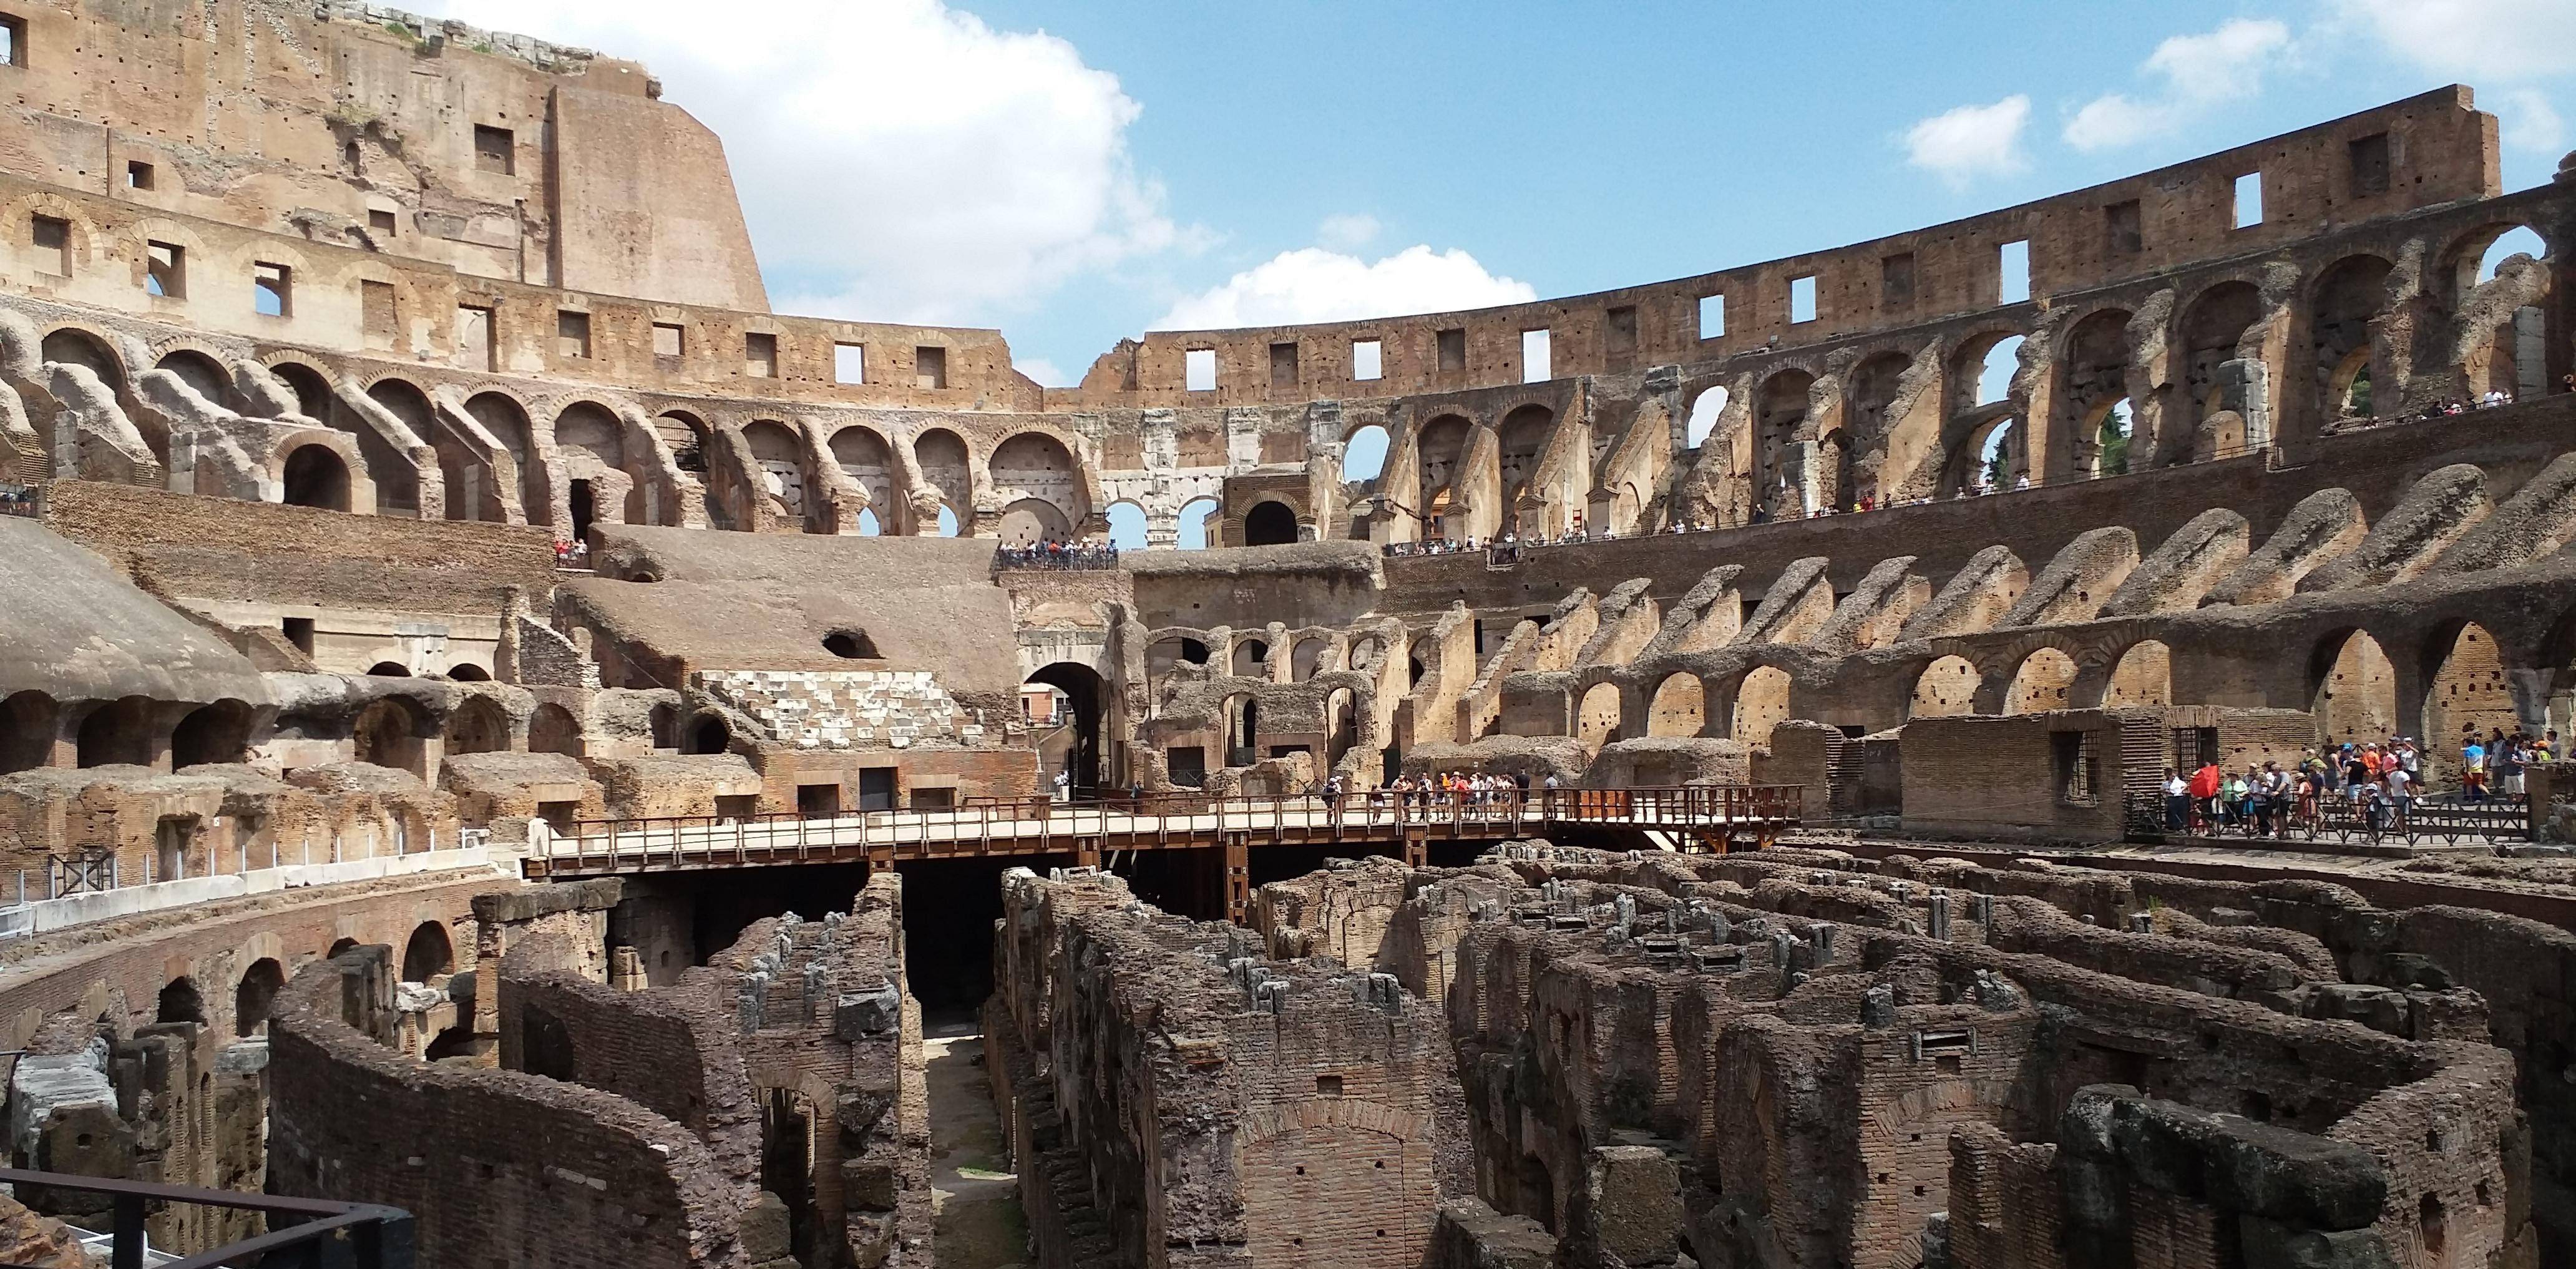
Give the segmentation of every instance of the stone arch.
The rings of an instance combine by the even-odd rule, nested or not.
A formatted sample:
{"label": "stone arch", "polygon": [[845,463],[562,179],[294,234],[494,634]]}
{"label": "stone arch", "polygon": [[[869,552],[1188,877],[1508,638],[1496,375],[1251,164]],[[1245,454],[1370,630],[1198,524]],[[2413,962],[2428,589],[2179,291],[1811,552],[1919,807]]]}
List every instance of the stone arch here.
{"label": "stone arch", "polygon": [[[480,664],[468,661],[459,661],[450,665],[447,671],[447,677],[456,682],[491,682],[490,672]],[[638,578],[634,580],[649,580],[649,578]]]}
{"label": "stone arch", "polygon": [[579,720],[563,705],[548,702],[538,705],[530,720],[528,748],[530,752],[562,754],[579,757],[583,748],[583,727]]}
{"label": "stone arch", "polygon": [[2118,307],[2094,310],[2070,326],[2056,360],[2050,426],[2044,438],[2045,478],[2055,480],[2091,474],[2098,444],[2090,429],[2098,428],[2107,404],[2127,396],[2130,349],[2127,328],[2133,313]]}
{"label": "stone arch", "polygon": [[[1464,457],[1474,425],[1462,415],[1442,414],[1427,421],[1417,434],[1415,449],[1417,471],[1414,510],[1427,518],[1448,504],[1447,498],[1459,476],[1458,468]],[[1439,536],[1427,526],[1425,536]]]}
{"label": "stone arch", "polygon": [[2007,687],[2003,711],[2007,715],[2029,714],[2071,708],[2070,694],[2078,673],[2076,661],[2063,650],[2053,646],[2044,645],[2029,652],[2018,665]]}
{"label": "stone arch", "polygon": [[1005,507],[999,519],[999,538],[1006,543],[1022,545],[1047,541],[1069,541],[1075,536],[1071,524],[1055,504],[1039,498],[1021,498]]}
{"label": "stone arch", "polygon": [[184,716],[174,730],[170,749],[173,770],[199,765],[236,763],[245,759],[254,713],[246,703],[233,698],[206,704]]}
{"label": "stone arch", "polygon": [[160,744],[155,703],[145,696],[130,696],[94,707],[82,720],[76,734],[77,766],[84,768],[113,765],[151,766]]}
{"label": "stone arch", "polygon": [[555,525],[560,539],[583,541],[594,523],[615,518],[603,513],[616,508],[622,517],[623,501],[633,482],[625,470],[626,450],[621,419],[605,405],[585,399],[571,402],[558,411],[552,426],[553,450],[565,496],[565,518]]}
{"label": "stone arch", "polygon": [[250,964],[237,983],[234,1004],[234,1024],[236,1037],[243,1038],[265,1034],[276,996],[286,982],[283,968],[276,958],[264,957]]}
{"label": "stone arch", "polygon": [[1705,687],[1697,674],[1685,671],[1669,675],[1655,688],[1649,707],[1646,734],[1651,737],[1696,737],[1706,729]]}
{"label": "stone arch", "polygon": [[2326,635],[2312,651],[2309,667],[2310,698],[2322,739],[2328,744],[2385,742],[2398,728],[2396,670],[2378,641],[2364,630],[2349,628]]}
{"label": "stone arch", "polygon": [[1816,378],[1805,370],[1792,368],[1779,371],[1763,382],[1756,394],[1752,481],[1756,505],[1775,518],[1793,518],[1805,513],[1804,465],[1800,460],[1799,443],[1808,427],[1811,393]]}
{"label": "stone arch", "polygon": [[2188,303],[2178,326],[2182,375],[2174,390],[2178,398],[2167,402],[2167,419],[2181,426],[2164,429],[2170,434],[2158,448],[2163,461],[2179,461],[2202,427],[2220,412],[2232,412],[2245,419],[2268,418],[2271,412],[2267,382],[2261,373],[2261,349],[2245,350],[2242,343],[2266,316],[2260,291],[2250,282],[2232,278],[2207,287]]}
{"label": "stone arch", "polygon": [[2011,382],[2018,373],[2021,353],[2028,337],[2024,331],[2010,328],[1995,328],[1972,333],[1957,342],[1950,353],[1947,373],[1950,401],[1947,413],[1955,414],[1981,406],[2011,401]]}
{"label": "stone arch", "polygon": [[1623,738],[1621,694],[1616,683],[1604,681],[1593,684],[1582,692],[1578,699],[1576,713],[1576,735],[1584,744],[1598,748]]}
{"label": "stone arch", "polygon": [[1359,731],[1355,692],[1350,687],[1335,687],[1328,693],[1325,705],[1326,767],[1337,766],[1344,755],[1357,744]]}
{"label": "stone arch", "polygon": [[234,409],[239,399],[229,374],[217,359],[202,351],[190,348],[175,348],[163,354],[155,368],[170,372],[211,404]]}
{"label": "stone arch", "polygon": [[298,414],[328,425],[334,412],[333,378],[325,371],[302,360],[281,359],[268,364],[269,371],[285,384],[298,403]]}
{"label": "stone arch", "polygon": [[331,446],[318,442],[309,442],[295,447],[286,455],[281,486],[281,499],[284,504],[344,512],[351,511],[351,474],[347,464]]}
{"label": "stone arch", "polygon": [[2101,703],[2102,707],[2109,708],[2172,704],[2171,648],[2160,640],[2146,639],[2130,645],[2113,666]]}
{"label": "stone arch", "polygon": [[1730,734],[1732,738],[1748,746],[1767,746],[1777,725],[1791,717],[1792,679],[1786,671],[1773,666],[1761,666],[1749,671],[1737,685],[1732,704]]}
{"label": "stone arch", "polygon": [[201,993],[192,977],[183,976],[170,980],[158,993],[154,1023],[161,1025],[184,1023],[204,1024],[207,1020]]}
{"label": "stone arch", "polygon": [[454,971],[455,957],[451,935],[443,922],[433,920],[420,922],[407,938],[401,964],[401,980],[412,983],[426,983]]}
{"label": "stone arch", "polygon": [[1728,389],[1722,385],[1713,385],[1701,391],[1694,399],[1687,417],[1684,440],[1686,449],[1697,450],[1703,446],[1719,424],[1729,399]]}
{"label": "stone arch", "polygon": [[1267,642],[1258,636],[1238,633],[1234,638],[1229,657],[1230,670],[1234,677],[1269,678],[1268,663],[1270,651]]}
{"label": "stone arch", "polygon": [[1190,499],[1180,508],[1176,518],[1177,530],[1176,546],[1180,549],[1200,549],[1213,545],[1209,534],[1221,505],[1212,496]]}
{"label": "stone arch", "polygon": [[2088,439],[2091,457],[2084,475],[2091,479],[2128,474],[2134,467],[2135,408],[2130,399],[2124,396],[2104,403],[2084,426],[2083,433]]}
{"label": "stone arch", "polygon": [[996,500],[1005,504],[1029,500],[1048,505],[1056,514],[1052,536],[1070,538],[1074,527],[1087,519],[1091,508],[1080,464],[1063,440],[1046,432],[1026,431],[1011,435],[994,448],[987,462],[988,477]]}
{"label": "stone arch", "polygon": [[1264,500],[1250,509],[1244,519],[1244,546],[1258,546],[1292,544],[1299,540],[1300,535],[1295,512],[1285,504],[1275,500]]}
{"label": "stone arch", "polygon": [[898,533],[901,520],[896,493],[896,467],[890,442],[874,428],[855,424],[839,428],[831,434],[828,446],[837,467],[868,496],[868,509],[876,513],[879,533]]}
{"label": "stone arch", "polygon": [[1913,358],[1902,352],[1889,350],[1865,358],[1850,374],[1844,432],[1848,436],[1846,477],[1838,483],[1836,507],[1853,510],[1865,495],[1875,504],[1889,492],[1882,485],[1893,434],[1901,420],[1889,416],[1901,391],[1903,376],[1912,368]]}
{"label": "stone arch", "polygon": [[1352,429],[1344,438],[1341,465],[1341,479],[1346,483],[1372,482],[1382,474],[1390,440],[1387,430],[1381,423],[1369,422]]}
{"label": "stone arch", "polygon": [[469,698],[454,711],[448,723],[446,753],[456,755],[508,751],[511,747],[510,721],[498,701],[488,696],[476,695]]}
{"label": "stone arch", "polygon": [[1295,641],[1291,651],[1290,673],[1292,682],[1305,682],[1311,680],[1331,646],[1330,641],[1320,636],[1309,636]]}
{"label": "stone arch", "polygon": [[1247,766],[1258,760],[1259,714],[1257,699],[1248,693],[1236,693],[1226,698],[1222,711],[1226,727],[1226,750],[1224,766]]}
{"label": "stone arch", "polygon": [[728,751],[731,743],[730,728],[721,715],[710,712],[701,714],[690,721],[683,735],[682,751],[689,754],[720,754]]}
{"label": "stone arch", "polygon": [[0,700],[0,775],[47,766],[51,763],[61,724],[61,710],[51,695],[27,689]]}
{"label": "stone arch", "polygon": [[40,356],[43,362],[82,366],[91,370],[111,393],[121,398],[128,395],[129,389],[125,367],[110,341],[94,331],[75,325],[64,325],[47,332],[40,341]]}
{"label": "stone arch", "polygon": [[1498,431],[1498,462],[1505,517],[1498,522],[1524,536],[1537,536],[1548,532],[1547,526],[1535,521],[1525,524],[1518,522],[1518,505],[1537,475],[1537,467],[1556,428],[1556,413],[1543,404],[1531,403],[1514,408],[1503,419]]}
{"label": "stone arch", "polygon": [[1908,707],[1908,718],[1925,718],[1967,715],[1975,712],[1977,695],[1982,686],[1982,676],[1973,662],[1959,655],[1945,655],[1931,662],[1916,679]]}
{"label": "stone arch", "polygon": [[[421,507],[420,475],[414,459],[375,428],[336,412],[331,421],[354,437],[369,479],[376,485],[378,507],[395,510],[444,512],[445,508],[427,509]],[[429,443],[439,432],[431,399],[423,389],[405,378],[388,376],[369,383],[364,394],[400,422],[417,442]]]}
{"label": "stone arch", "polygon": [[533,429],[528,412],[522,403],[505,391],[491,390],[476,393],[465,401],[465,412],[477,422],[509,457],[519,482],[518,497],[528,524],[549,525],[552,518],[551,496],[540,457],[534,447]]}
{"label": "stone arch", "polygon": [[2426,765],[2447,776],[2457,775],[2461,744],[2469,734],[2484,738],[2499,730],[2509,736],[2524,726],[2512,687],[2514,676],[2493,634],[2475,622],[2454,620],[2437,630],[2423,647],[2425,697],[2421,714]]}
{"label": "stone arch", "polygon": [[2518,256],[2539,264],[2549,258],[2550,246],[2534,227],[2516,220],[2486,224],[2457,237],[2443,258],[2446,268],[2429,282],[2447,311],[2463,324],[2456,349],[2461,392],[2473,399],[2494,391],[2516,397],[2550,390],[2544,352],[2542,365],[2523,367],[2522,331],[2543,329],[2545,307],[2554,288],[2555,274],[2543,268],[2535,291],[2516,296],[2526,302],[2514,305],[2476,303],[2479,288],[2497,279],[2499,267]]}
{"label": "stone arch", "polygon": [[1945,493],[2009,489],[2029,470],[2028,430],[2018,416],[2007,414],[1987,419],[1975,425],[1963,438],[1943,484]]}
{"label": "stone arch", "polygon": [[[916,435],[911,442],[916,466],[922,480],[939,503],[950,509],[971,508],[974,504],[970,451],[964,439],[956,432],[944,427],[932,427]],[[914,524],[913,533],[933,532],[933,525]],[[957,532],[961,535],[971,532],[971,526],[960,522]]]}
{"label": "stone arch", "polygon": [[2306,373],[2322,415],[2332,418],[2349,399],[2355,379],[2367,375],[2377,387],[2387,387],[2375,372],[2373,325],[2386,307],[2387,284],[2393,267],[2389,261],[2376,255],[2361,254],[2342,258],[2320,273],[2309,292],[2309,344]]}
{"label": "stone arch", "polygon": [[389,696],[378,699],[360,712],[351,727],[354,761],[407,771],[424,776],[425,749],[421,740],[421,713],[417,705],[406,697]]}
{"label": "stone arch", "polygon": [[807,449],[802,434],[791,425],[775,420],[763,419],[746,424],[741,432],[760,474],[766,494],[776,501],[777,512],[810,532],[820,498],[808,474]]}

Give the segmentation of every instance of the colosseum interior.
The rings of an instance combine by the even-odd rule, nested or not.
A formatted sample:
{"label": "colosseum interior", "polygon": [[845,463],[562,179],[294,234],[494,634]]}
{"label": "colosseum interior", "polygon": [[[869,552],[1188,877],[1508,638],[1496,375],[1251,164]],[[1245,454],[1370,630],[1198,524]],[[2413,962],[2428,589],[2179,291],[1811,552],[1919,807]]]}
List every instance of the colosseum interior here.
{"label": "colosseum interior", "polygon": [[[1884,239],[1603,293],[1462,312],[1124,339],[1063,389],[1018,374],[1001,333],[773,314],[720,143],[634,61],[339,0],[0,0],[0,546],[0,1007],[8,1132],[0,1263],[813,1269],[1149,1266],[1417,1269],[2535,1269],[2576,1259],[2576,769],[2507,739],[2475,761],[2460,740],[2576,733],[2576,155],[2543,187],[2504,190],[2496,119],[2455,86],[2158,170]],[[2336,754],[2321,794],[2208,798],[2169,779],[2301,764]],[[2368,762],[2391,737],[2420,738],[2411,788]],[[1144,549],[1107,549],[1112,515],[1142,521]],[[2493,259],[2511,229],[2548,246]]]}

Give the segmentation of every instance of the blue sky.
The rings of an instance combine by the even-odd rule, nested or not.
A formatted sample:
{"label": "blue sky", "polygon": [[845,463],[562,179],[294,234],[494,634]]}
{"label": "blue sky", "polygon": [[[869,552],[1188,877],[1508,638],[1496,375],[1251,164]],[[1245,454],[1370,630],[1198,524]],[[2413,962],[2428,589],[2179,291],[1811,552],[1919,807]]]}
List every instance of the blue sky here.
{"label": "blue sky", "polygon": [[676,101],[724,134],[776,306],[784,311],[999,326],[1041,382],[1068,383],[1119,339],[1159,325],[1246,324],[1499,302],[1646,282],[1859,240],[2057,192],[2270,135],[2459,80],[2504,119],[2506,187],[2545,182],[2576,134],[2576,0],[2289,0],[2275,4],[1874,3],[1841,5],[1144,3],[1140,0],[738,0],[739,21],[710,27],[694,0],[441,0],[431,11],[647,60]]}

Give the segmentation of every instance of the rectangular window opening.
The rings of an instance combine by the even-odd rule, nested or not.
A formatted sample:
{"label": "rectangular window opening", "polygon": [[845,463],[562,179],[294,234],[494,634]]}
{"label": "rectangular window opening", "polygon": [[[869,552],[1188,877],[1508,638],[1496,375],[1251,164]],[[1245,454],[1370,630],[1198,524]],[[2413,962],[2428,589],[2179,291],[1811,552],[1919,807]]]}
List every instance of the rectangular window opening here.
{"label": "rectangular window opening", "polygon": [[263,262],[254,262],[254,309],[257,314],[282,318],[292,314],[292,269],[288,266]]}
{"label": "rectangular window opening", "polygon": [[1206,392],[1215,390],[1217,383],[1217,352],[1211,348],[1185,350],[1185,390],[1192,392]]}
{"label": "rectangular window opening", "polygon": [[2364,197],[2385,194],[2390,189],[2392,160],[2389,134],[2383,132],[2355,139],[2347,144],[2353,196]]}
{"label": "rectangular window opening", "polygon": [[510,175],[515,173],[515,154],[514,135],[511,130],[484,125],[475,125],[473,139],[476,169],[483,172]]}
{"label": "rectangular window opening", "polygon": [[844,385],[858,385],[866,382],[865,369],[865,346],[857,343],[835,343],[834,348],[834,360],[835,382]]}
{"label": "rectangular window opening", "polygon": [[310,656],[314,649],[315,619],[307,617],[291,617],[282,619],[282,631],[288,642],[300,651]]}
{"label": "rectangular window opening", "polygon": [[1998,295],[2000,303],[2020,303],[2029,300],[2031,295],[2029,243],[2026,239],[2003,243],[1998,250]]}
{"label": "rectangular window opening", "polygon": [[1437,368],[1441,371],[1463,371],[1466,367],[1466,334],[1463,327],[1437,331],[1436,337]]}
{"label": "rectangular window opening", "polygon": [[373,280],[361,280],[362,333],[365,346],[374,350],[391,350],[397,345],[399,331],[396,290],[392,283]]}
{"label": "rectangular window opening", "polygon": [[1353,377],[1354,381],[1374,381],[1383,378],[1382,342],[1376,339],[1354,340],[1352,346]]}
{"label": "rectangular window opening", "polygon": [[1726,297],[1722,294],[1711,294],[1700,298],[1699,305],[1699,336],[1704,340],[1722,337],[1726,332]]}
{"label": "rectangular window opening", "polygon": [[0,66],[23,67],[27,65],[27,48],[25,26],[23,20],[14,16],[0,15]]}
{"label": "rectangular window opening", "polygon": [[1818,315],[1817,302],[1817,282],[1813,274],[1791,278],[1789,286],[1790,294],[1790,320],[1793,325],[1815,321]]}
{"label": "rectangular window opening", "polygon": [[943,346],[918,346],[916,350],[916,388],[921,389],[944,389],[949,386],[947,356],[947,349]]}
{"label": "rectangular window opening", "polygon": [[773,333],[763,332],[748,332],[744,339],[744,374],[756,378],[776,378],[778,372],[777,336]]}
{"label": "rectangular window opening", "polygon": [[1522,383],[1544,382],[1552,378],[1552,337],[1549,329],[1541,328],[1521,332],[1521,357],[1523,365]]}
{"label": "rectangular window opening", "polygon": [[1270,381],[1272,387],[1294,387],[1299,381],[1299,346],[1293,342],[1272,343],[1269,348]]}
{"label": "rectangular window opening", "polygon": [[2264,219],[2263,175],[2257,171],[2237,177],[2234,184],[2233,227],[2241,229],[2262,224]]}
{"label": "rectangular window opening", "polygon": [[2114,256],[2138,255],[2143,249],[2143,234],[2140,202],[2133,199],[2108,205],[2105,210],[2105,226],[2108,252]]}
{"label": "rectangular window opening", "polygon": [[577,310],[558,310],[558,354],[564,359],[588,359],[591,355],[591,314]]}
{"label": "rectangular window opening", "polygon": [[398,220],[397,212],[393,209],[381,208],[370,208],[369,213],[369,229],[373,233],[390,237],[397,232]]}
{"label": "rectangular window opening", "polygon": [[1638,314],[1635,306],[1620,306],[1607,309],[1604,333],[1604,348],[1610,354],[1634,352],[1638,345]]}
{"label": "rectangular window opening", "polygon": [[126,165],[126,188],[137,190],[152,190],[155,186],[155,172],[153,163],[140,161],[129,161]]}
{"label": "rectangular window opening", "polygon": [[58,277],[69,277],[71,273],[70,223],[64,219],[39,215],[31,217],[31,241],[35,254],[35,266],[38,273]]}
{"label": "rectangular window opening", "polygon": [[685,326],[672,323],[652,323],[653,353],[658,358],[677,359],[683,357],[686,351]]}
{"label": "rectangular window opening", "polygon": [[2073,805],[2089,805],[2094,804],[2098,782],[2098,761],[2092,731],[2051,731],[2050,738],[2058,802]]}
{"label": "rectangular window opening", "polygon": [[185,294],[185,249],[181,245],[152,241],[147,243],[146,292],[152,296],[168,298],[182,298]]}
{"label": "rectangular window opening", "polygon": [[461,368],[489,372],[494,368],[496,350],[494,312],[489,306],[460,305],[456,311],[455,334],[457,361]]}
{"label": "rectangular window opening", "polygon": [[1882,262],[1882,304],[1889,308],[1902,308],[1913,303],[1915,291],[1915,255],[1907,252],[1885,257]]}

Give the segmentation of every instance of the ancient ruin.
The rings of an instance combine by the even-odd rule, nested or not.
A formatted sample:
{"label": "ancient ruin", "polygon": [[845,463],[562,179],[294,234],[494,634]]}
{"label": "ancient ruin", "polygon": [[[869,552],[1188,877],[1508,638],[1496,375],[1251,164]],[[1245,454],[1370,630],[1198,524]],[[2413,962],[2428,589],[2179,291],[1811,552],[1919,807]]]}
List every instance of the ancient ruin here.
{"label": "ancient ruin", "polygon": [[[2455,86],[2163,169],[1889,238],[1619,290],[1474,311],[1125,339],[1067,388],[1018,374],[1002,333],[773,314],[719,141],[631,60],[356,3],[0,1],[0,71],[19,124],[0,156],[0,858],[0,991],[12,1197],[0,1200],[0,1263],[85,1264],[80,1239],[191,1254],[263,1238],[332,1242],[330,1263],[838,1269],[1371,1266],[1375,1269],[2539,1269],[2576,1253],[2576,692],[2576,155],[2548,186],[2503,190],[2495,119]],[[2322,790],[2260,788],[2320,757]]]}

